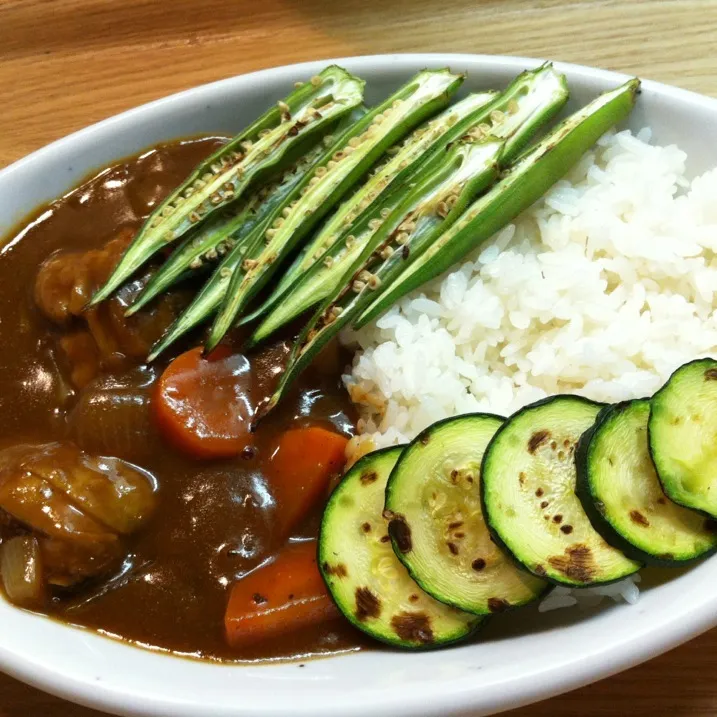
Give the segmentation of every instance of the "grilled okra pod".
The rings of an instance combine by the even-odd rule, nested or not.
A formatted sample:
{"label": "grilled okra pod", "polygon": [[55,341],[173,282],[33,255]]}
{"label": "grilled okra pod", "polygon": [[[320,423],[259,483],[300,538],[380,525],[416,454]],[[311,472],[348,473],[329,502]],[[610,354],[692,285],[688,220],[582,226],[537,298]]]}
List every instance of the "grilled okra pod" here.
{"label": "grilled okra pod", "polygon": [[[449,130],[437,144],[437,152],[430,153],[425,161],[419,163],[410,176],[402,178],[395,190],[380,197],[316,262],[302,266],[302,276],[281,295],[278,289],[273,294],[278,297],[273,309],[256,329],[250,340],[250,344],[258,343],[299,315],[340,289],[343,276],[372,243],[372,238],[385,217],[406,197],[412,186],[426,169],[433,156],[459,137],[467,134],[476,139],[495,137],[505,139],[505,146],[501,158],[501,165],[509,163],[543,125],[553,118],[566,102],[568,93],[564,76],[556,72],[551,65],[545,65],[536,70],[525,72],[518,76],[502,94],[482,110],[471,112]],[[449,117],[450,109],[432,123]]]}
{"label": "grilled okra pod", "polygon": [[496,179],[499,169],[499,157],[505,143],[501,140],[482,141],[467,136],[431,162],[431,170],[386,219],[374,237],[379,247],[373,256],[375,266],[347,274],[343,279],[343,289],[330,299],[325,300],[295,343],[277,388],[263,412],[267,412],[276,405],[292,382],[316,356],[319,350],[372,301],[373,295],[382,287],[381,268],[388,267],[389,274],[395,264],[405,261],[410,254],[412,246],[427,246],[437,239],[461,214],[474,198]]}
{"label": "grilled okra pod", "polygon": [[256,223],[259,204],[258,195],[254,195],[249,202],[241,206],[237,212],[231,212],[212,219],[194,234],[190,234],[151,277],[147,284],[124,314],[130,316],[145,306],[153,299],[176,283],[195,274],[210,265],[215,264],[249,233]]}
{"label": "grilled okra pod", "polygon": [[[474,93],[447,109],[440,115],[421,126],[408,136],[395,154],[372,174],[365,183],[343,202],[302,250],[300,255],[282,276],[272,297],[274,301],[265,305],[265,310],[276,304],[286,289],[302,277],[323,255],[366,209],[387,192],[411,180],[417,165],[423,164],[431,151],[445,134],[468,117],[485,116],[486,112],[479,112],[495,99],[497,92]],[[458,136],[454,130],[448,140],[440,143],[443,147]]]}
{"label": "grilled okra pod", "polygon": [[[192,234],[171,255],[152,277],[146,286],[126,312],[130,316],[183,277],[202,270],[207,264],[216,263],[238,244],[250,239],[250,233],[257,227],[264,227],[264,221],[275,219],[276,212],[281,209],[286,199],[309,170],[321,157],[325,149],[325,137],[315,136],[313,146],[276,180],[252,194],[239,210],[209,221]],[[357,108],[334,127],[341,131],[365,114],[365,108]],[[229,281],[224,279],[225,289]],[[220,296],[217,305],[222,301]]]}
{"label": "grilled okra pod", "polygon": [[253,181],[278,170],[304,151],[307,140],[362,103],[364,82],[336,66],[330,66],[310,81],[292,92],[219,150],[198,165],[189,177],[159,205],[146,221],[107,281],[92,298],[91,305],[104,300],[162,247],[181,238],[188,231],[228,204],[238,200]]}
{"label": "grilled okra pod", "polygon": [[[305,178],[322,159],[325,153],[325,144],[329,137],[324,137],[309,151],[298,160],[296,164],[285,171],[279,180],[261,190],[257,196],[267,193],[258,210],[251,230],[237,241],[216,268],[213,273],[184,312],[172,323],[151,350],[147,360],[152,361],[180,337],[211,317],[221,304],[229,286],[232,274],[244,258],[248,248],[259,242],[271,224],[297,195],[297,191]],[[365,108],[360,107],[353,110],[349,116],[342,119],[336,128],[336,132],[342,132],[366,114]]]}
{"label": "grilled okra pod", "polygon": [[265,233],[266,244],[255,248],[234,273],[224,302],[210,331],[205,348],[210,351],[218,344],[250,301],[266,283],[279,265],[317,223],[365,173],[388,148],[426,118],[445,106],[463,81],[463,76],[452,73],[448,70],[422,71],[379,106],[375,108],[342,135],[317,168],[306,179],[299,199]]}
{"label": "grilled okra pod", "polygon": [[542,196],[557,182],[604,133],[627,117],[634,106],[640,85],[639,80],[633,79],[622,86],[600,96],[568,118],[521,157],[507,171],[505,177],[488,192],[473,203],[453,226],[421,255],[416,258],[394,282],[384,290],[353,324],[355,328],[360,328],[376,318],[407,293],[442,273],[497,232]]}

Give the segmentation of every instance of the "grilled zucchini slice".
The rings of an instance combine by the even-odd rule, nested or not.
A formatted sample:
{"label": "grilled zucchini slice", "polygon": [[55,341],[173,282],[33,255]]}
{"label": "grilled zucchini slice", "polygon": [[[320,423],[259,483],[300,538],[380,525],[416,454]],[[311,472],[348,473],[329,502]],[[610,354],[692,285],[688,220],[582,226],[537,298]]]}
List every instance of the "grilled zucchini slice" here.
{"label": "grilled zucchini slice", "polygon": [[425,591],[440,601],[477,614],[487,614],[527,604],[542,595],[549,587],[548,583],[517,567],[511,558],[492,541],[483,518],[479,490],[480,466],[486,447],[504,421],[502,417],[486,414],[468,414],[438,422],[421,433],[403,452],[390,476],[386,491],[386,509],[391,517],[389,532],[393,540],[394,550],[413,578]]}
{"label": "grilled zucchini slice", "polygon": [[385,487],[390,473],[402,451],[401,446],[372,453],[357,462],[349,471],[329,499],[323,518],[319,538],[319,565],[332,597],[341,611],[352,624],[375,639],[403,648],[422,649],[442,646],[465,638],[479,626],[483,618],[460,611],[436,601],[420,589],[394,554],[387,530],[387,521],[383,516]]}
{"label": "grilled zucchini slice", "polygon": [[705,556],[717,547],[717,533],[711,519],[674,503],[665,496],[650,457],[647,435],[650,401],[643,399],[621,403],[603,410],[594,426],[581,436],[576,453],[577,493],[594,526],[609,543],[631,557],[649,564],[676,565]]}
{"label": "grilled zucchini slice", "polygon": [[481,488],[486,520],[493,535],[516,559],[535,575],[563,585],[581,587],[617,581],[637,571],[641,565],[609,545],[592,526],[575,493],[576,477],[574,451],[581,434],[592,426],[602,406],[578,396],[558,395],[530,405],[513,415],[498,431],[485,452],[481,473]]}
{"label": "grilled zucchini slice", "polygon": [[650,451],[661,483],[667,496],[680,505],[701,511],[717,519],[717,443],[714,438],[717,433],[717,359],[707,358],[687,363],[675,371],[666,384],[652,399],[648,430]]}

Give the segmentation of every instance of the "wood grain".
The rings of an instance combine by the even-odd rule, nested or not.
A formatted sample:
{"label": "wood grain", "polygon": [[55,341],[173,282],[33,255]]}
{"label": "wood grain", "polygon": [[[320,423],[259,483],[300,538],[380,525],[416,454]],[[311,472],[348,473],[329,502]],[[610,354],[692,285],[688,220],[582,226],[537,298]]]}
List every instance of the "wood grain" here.
{"label": "wood grain", "polygon": [[[332,56],[415,51],[443,51],[513,54],[576,62],[629,72],[717,96],[717,75],[712,57],[717,34],[717,2],[713,0],[587,0],[583,2],[563,0],[253,0],[249,2],[225,0],[0,0],[0,167],[72,131],[136,105],[194,85],[261,68]],[[635,717],[707,717],[717,713],[717,632],[712,631],[684,646],[635,669],[583,689],[513,713],[512,717],[631,715]],[[98,713],[59,700],[0,675],[0,717],[97,717]]]}

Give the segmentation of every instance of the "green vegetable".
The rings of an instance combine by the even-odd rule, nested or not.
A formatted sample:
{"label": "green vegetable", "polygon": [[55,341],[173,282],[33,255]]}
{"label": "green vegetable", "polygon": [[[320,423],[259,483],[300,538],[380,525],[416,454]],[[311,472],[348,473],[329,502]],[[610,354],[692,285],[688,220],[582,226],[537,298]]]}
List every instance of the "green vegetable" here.
{"label": "green vegetable", "polygon": [[[272,185],[263,189],[268,193],[258,208],[250,230],[247,234],[243,234],[243,226],[237,231],[242,232],[242,236],[224,258],[184,312],[177,318],[151,350],[147,360],[152,361],[180,337],[211,317],[219,307],[228,289],[233,272],[243,259],[248,247],[259,241],[273,221],[278,217],[286,206],[295,199],[303,182],[324,156],[325,150],[324,142],[328,138],[323,138],[291,167]],[[363,108],[357,108],[339,123],[336,131],[342,131],[366,113]]]}
{"label": "green vegetable", "polygon": [[378,640],[401,648],[422,649],[442,646],[467,638],[485,619],[458,610],[438,602],[422,591],[409,575],[394,553],[387,531],[387,520],[383,517],[384,491],[389,475],[401,452],[399,447],[375,452],[358,461],[348,472],[330,497],[323,516],[319,538],[319,565],[326,584],[338,608],[355,627]]}
{"label": "green vegetable", "polygon": [[302,187],[301,196],[265,234],[266,244],[259,243],[249,252],[234,274],[223,304],[210,331],[205,348],[212,351],[245,309],[248,303],[266,283],[280,264],[318,222],[364,174],[385,150],[428,116],[433,114],[447,103],[463,81],[463,77],[445,70],[421,72],[384,102],[347,130]]}
{"label": "green vegetable", "polygon": [[712,520],[696,512],[673,503],[664,493],[650,456],[648,444],[648,419],[650,415],[650,400],[642,399],[622,403],[602,410],[594,426],[583,434],[576,449],[577,494],[593,525],[608,543],[632,558],[648,564],[677,565],[703,557],[717,549],[717,534]]}
{"label": "green vegetable", "polygon": [[197,166],[190,176],[162,202],[147,220],[106,283],[92,298],[91,305],[104,300],[162,247],[177,240],[223,207],[239,199],[251,183],[291,162],[305,150],[306,142],[362,102],[364,82],[336,66],[330,66],[310,82],[295,90],[227,144]]}
{"label": "green vegetable", "polygon": [[481,463],[485,449],[504,419],[488,414],[467,414],[435,423],[416,437],[403,451],[387,483],[385,508],[391,518],[389,529],[396,554],[417,583],[437,600],[468,612],[483,614],[502,611],[529,603],[545,593],[549,584],[518,568],[511,559],[493,543],[482,515],[479,486]]}
{"label": "green vegetable", "polygon": [[384,290],[353,324],[358,328],[374,320],[407,293],[442,273],[497,232],[537,200],[576,163],[580,158],[606,131],[626,118],[634,106],[641,83],[635,78],[619,88],[603,94],[567,119],[515,162],[506,172],[506,176],[487,193],[475,201],[457,222],[420,256],[412,258],[404,272]]}
{"label": "green vegetable", "polygon": [[[389,189],[381,193],[340,236],[334,230],[335,220],[342,218],[341,210],[350,200],[335,214],[283,277],[270,298],[261,309],[253,313],[249,319],[272,309],[252,336],[251,343],[257,343],[302,313],[340,289],[346,273],[361,255],[375,233],[375,228],[401,201],[425,172],[430,171],[431,161],[448,146],[469,132],[475,137],[494,137],[507,140],[501,159],[502,166],[511,161],[539,128],[554,116],[564,104],[568,96],[565,78],[547,64],[537,70],[523,73],[514,80],[508,88],[491,102],[477,107],[465,106],[470,97],[451,108],[409,137],[400,153],[384,169],[388,171],[398,159],[398,167],[405,162],[404,156],[411,156],[417,146],[426,144],[428,135],[443,132],[437,139],[432,139],[430,151],[401,171]],[[373,178],[355,196],[372,187]],[[353,267],[353,275],[362,267]]]}
{"label": "green vegetable", "polygon": [[676,503],[717,518],[717,444],[714,439],[717,434],[717,359],[705,358],[685,364],[674,372],[665,386],[656,393],[652,400],[648,427],[650,452],[663,488],[668,497]]}
{"label": "green vegetable", "polygon": [[576,479],[574,452],[581,434],[592,426],[602,406],[577,396],[558,395],[525,407],[512,416],[498,431],[485,452],[481,470],[481,489],[485,519],[494,539],[520,563],[538,577],[572,587],[581,587],[617,581],[637,571],[641,565],[606,543],[592,525],[575,493]]}
{"label": "green vegetable", "polygon": [[248,202],[238,207],[236,211],[228,211],[202,225],[196,233],[190,235],[170,256],[165,262],[151,277],[149,281],[125,313],[130,316],[145,306],[153,299],[176,283],[199,273],[214,264],[224,256],[252,230],[258,219],[258,209],[262,207],[256,194]]}
{"label": "green vegetable", "polygon": [[[487,106],[493,107],[497,92],[485,92],[470,95],[463,100],[447,108],[443,113],[417,129],[405,139],[398,151],[372,173],[365,183],[349,196],[338,208],[302,250],[290,268],[285,271],[271,297],[263,306],[252,314],[252,319],[278,305],[284,305],[283,298],[291,287],[303,278],[307,270],[314,266],[337,241],[351,231],[357,218],[371,209],[377,200],[383,199],[397,187],[407,186],[426,163],[432,152],[441,150],[464,133],[467,119],[472,119],[474,123],[488,116]],[[302,308],[295,315],[301,314]]]}
{"label": "green vegetable", "polygon": [[405,261],[413,246],[428,246],[458,218],[473,198],[496,178],[498,170],[498,158],[503,147],[500,141],[483,141],[466,138],[455,144],[432,163],[432,169],[385,220],[369,247],[375,243],[382,248],[378,251],[379,266],[374,273],[362,269],[352,278],[347,275],[342,283],[343,288],[335,300],[326,300],[303,330],[293,346],[292,351],[277,388],[272,396],[259,412],[257,420],[265,415],[279,402],[290,385],[313,360],[318,353],[361,308],[370,303],[372,293],[381,288],[381,269]]}

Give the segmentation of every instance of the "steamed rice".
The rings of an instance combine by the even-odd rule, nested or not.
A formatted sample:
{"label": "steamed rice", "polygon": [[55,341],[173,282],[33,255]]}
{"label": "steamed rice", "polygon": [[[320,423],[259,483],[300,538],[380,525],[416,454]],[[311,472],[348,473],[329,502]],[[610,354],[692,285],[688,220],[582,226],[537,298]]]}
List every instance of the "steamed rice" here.
{"label": "steamed rice", "polygon": [[[408,441],[433,422],[457,414],[479,411],[508,415],[527,404],[555,393],[574,393],[599,401],[614,402],[653,394],[680,364],[716,351],[717,319],[714,312],[717,288],[717,169],[688,182],[685,176],[686,155],[678,148],[649,145],[649,129],[634,135],[628,131],[606,135],[576,168],[543,198],[463,262],[438,279],[407,296],[373,324],[342,339],[358,348],[351,371],[343,379],[361,411],[360,434],[350,445],[354,458],[374,448]],[[607,594],[633,601],[637,587],[631,582],[607,589]],[[552,594],[562,605],[574,600],[573,593]]]}

